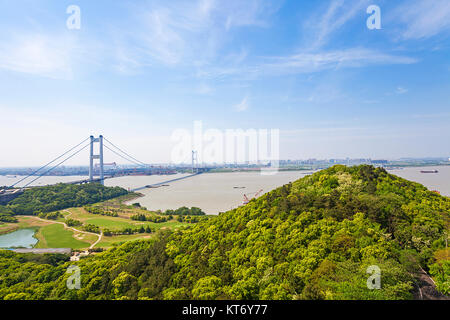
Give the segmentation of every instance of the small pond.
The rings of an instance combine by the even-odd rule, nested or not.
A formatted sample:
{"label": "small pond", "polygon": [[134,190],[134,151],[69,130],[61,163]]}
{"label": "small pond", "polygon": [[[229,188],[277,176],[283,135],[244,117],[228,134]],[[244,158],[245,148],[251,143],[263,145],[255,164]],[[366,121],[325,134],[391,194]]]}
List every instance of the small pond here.
{"label": "small pond", "polygon": [[33,246],[37,244],[38,240],[34,237],[35,231],[34,229],[22,229],[6,234],[0,236],[0,248],[33,248]]}

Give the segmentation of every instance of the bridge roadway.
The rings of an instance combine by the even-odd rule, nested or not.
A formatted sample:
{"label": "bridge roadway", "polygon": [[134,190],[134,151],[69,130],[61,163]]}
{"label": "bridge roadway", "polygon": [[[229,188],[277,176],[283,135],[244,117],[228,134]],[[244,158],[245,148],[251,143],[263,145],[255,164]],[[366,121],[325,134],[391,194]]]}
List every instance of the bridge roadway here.
{"label": "bridge roadway", "polygon": [[155,188],[163,185],[169,183],[185,179],[202,174],[202,172],[198,172],[190,175],[173,179],[167,181],[161,182],[155,184],[147,185],[143,187],[136,188],[131,190],[133,192],[139,191],[148,188]]}
{"label": "bridge roadway", "polygon": [[[139,191],[148,188],[153,188],[161,186],[165,184],[169,183],[188,178],[189,178],[200,174],[204,172],[199,172],[190,175],[178,178],[165,181],[158,183],[157,183],[136,188],[130,190],[133,192]],[[70,182],[66,183],[68,184],[83,184],[91,182],[89,179],[83,179],[85,180],[81,180]],[[105,175],[104,180],[114,178],[125,176],[129,176],[127,175],[115,175],[113,176],[106,176]],[[99,182],[102,180],[97,178],[92,181],[94,182]]]}

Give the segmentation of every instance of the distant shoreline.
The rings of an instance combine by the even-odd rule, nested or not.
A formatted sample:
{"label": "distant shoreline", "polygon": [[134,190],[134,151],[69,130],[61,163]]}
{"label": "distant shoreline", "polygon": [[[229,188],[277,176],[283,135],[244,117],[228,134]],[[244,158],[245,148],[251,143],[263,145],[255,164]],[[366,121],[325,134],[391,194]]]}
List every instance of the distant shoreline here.
{"label": "distant shoreline", "polygon": [[[295,166],[290,167],[284,166],[275,169],[274,171],[314,171],[326,169],[333,166],[338,165],[353,166],[362,165],[365,163],[353,164],[336,163],[334,164],[318,164]],[[450,166],[450,163],[402,163],[400,160],[399,163],[394,163],[381,166],[387,169],[391,168],[426,167],[445,167]],[[250,172],[258,172],[262,170],[270,170],[270,167],[265,168],[249,167],[243,167],[241,168],[221,168],[211,169],[208,171],[203,172],[206,173]],[[7,172],[9,173],[0,173],[0,176],[8,179],[15,179],[25,177],[24,173]],[[86,174],[78,174],[74,173],[72,174],[65,174],[43,175],[46,177],[87,177]],[[170,174],[154,174],[148,176],[162,175],[160,176],[172,175]],[[0,170],[11,170],[11,168],[0,168]],[[378,167],[380,166],[376,164],[366,164]],[[187,172],[178,172],[181,174]]]}

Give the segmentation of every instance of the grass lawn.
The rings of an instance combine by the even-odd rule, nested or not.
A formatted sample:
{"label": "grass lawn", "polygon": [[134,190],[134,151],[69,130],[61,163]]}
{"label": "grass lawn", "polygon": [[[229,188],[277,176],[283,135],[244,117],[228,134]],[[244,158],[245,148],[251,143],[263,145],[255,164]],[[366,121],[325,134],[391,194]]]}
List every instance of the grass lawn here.
{"label": "grass lawn", "polygon": [[[105,215],[91,214],[81,207],[60,210],[59,212],[64,215],[64,218],[59,218],[55,221],[65,222],[67,218],[78,220],[85,224],[93,224],[103,229],[107,228],[113,231],[128,228],[136,229],[142,226],[150,226],[152,233],[148,234],[121,235],[108,237],[104,236],[96,246],[106,248],[111,247],[114,243],[118,243],[140,239],[152,238],[154,233],[162,228],[175,229],[189,225],[186,223],[181,223],[175,220],[160,223],[156,223],[148,221],[137,221],[130,219],[131,216],[139,213],[154,216],[158,215],[154,212],[151,212],[139,207],[124,205],[122,201],[131,200],[137,198],[138,194],[130,194],[117,198],[93,205],[107,210],[112,210],[118,213],[119,217],[114,217]],[[16,229],[29,228],[36,228],[38,231],[35,236],[39,241],[35,248],[63,248],[82,249],[87,248],[99,238],[94,235],[77,232],[64,228],[64,226],[53,221],[43,221],[34,217],[22,217],[18,216],[19,223],[15,224],[8,224],[0,225],[0,233]],[[79,226],[74,229],[82,229]]]}
{"label": "grass lawn", "polygon": [[111,230],[119,230],[130,227],[131,228],[135,228],[136,225],[129,222],[124,219],[111,217],[94,217],[96,218],[92,218],[84,220],[85,223],[92,224],[98,226],[102,228],[107,228]]}
{"label": "grass lawn", "polygon": [[171,221],[162,223],[144,222],[145,225],[149,225],[151,229],[155,231],[160,229],[163,228],[176,229],[180,227],[184,227],[189,225],[186,223],[182,223],[175,220],[176,221]]}
{"label": "grass lawn", "polygon": [[74,238],[74,232],[71,230],[64,229],[64,226],[60,224],[52,224],[47,226],[41,227],[36,235],[39,240],[38,245],[37,243],[36,248],[70,248],[74,249],[87,248],[90,246],[90,242],[81,241]]}

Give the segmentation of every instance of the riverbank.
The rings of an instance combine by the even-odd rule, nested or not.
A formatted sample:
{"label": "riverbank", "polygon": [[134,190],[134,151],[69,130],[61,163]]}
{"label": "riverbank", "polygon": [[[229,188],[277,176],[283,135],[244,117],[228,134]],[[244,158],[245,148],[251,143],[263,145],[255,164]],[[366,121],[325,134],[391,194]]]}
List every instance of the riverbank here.
{"label": "riverbank", "polygon": [[[445,196],[450,197],[450,166],[428,166],[424,167],[405,167],[398,169],[388,170],[389,173],[396,175],[407,180],[412,181],[419,183],[423,185],[432,191],[438,191],[441,195]],[[420,171],[432,171],[434,170],[438,171],[435,173],[423,173]]]}
{"label": "riverbank", "polygon": [[[140,191],[144,196],[139,199],[139,203],[152,211],[160,210],[164,211],[170,209],[174,210],[184,206],[189,207],[197,207],[203,210],[206,214],[215,215],[243,205],[245,200],[244,195],[251,199],[261,190],[260,195],[270,191],[283,185],[297,180],[314,171],[301,170],[303,171],[284,171],[276,172],[271,175],[262,174],[258,171],[248,172],[238,172],[206,173],[185,179],[174,181],[161,188],[152,188],[144,189]],[[125,180],[119,181],[111,178],[108,183],[113,186],[117,182],[117,186],[126,187],[135,182],[127,181],[128,184],[122,184]],[[130,200],[126,204],[131,204]]]}
{"label": "riverbank", "polygon": [[[215,173],[210,172],[184,180],[175,181],[162,188],[156,188],[144,189],[140,191],[143,195],[138,202],[150,210],[159,210],[176,209],[183,206],[192,207],[198,207],[208,214],[216,214],[236,208],[244,203],[244,195],[250,198],[257,192],[262,189],[264,193],[315,172],[315,170],[289,171],[280,171],[273,175],[263,175],[258,171],[236,171]],[[421,183],[429,189],[438,191],[445,196],[450,196],[450,166],[444,165],[429,167],[407,167],[385,168],[391,173],[411,181]],[[108,184],[126,187],[135,183],[131,177],[127,181],[111,179]],[[437,169],[438,174],[426,174],[419,171]],[[145,182],[145,177],[139,177],[141,183]],[[133,201],[127,201],[128,205]]]}
{"label": "riverbank", "polygon": [[15,225],[8,223],[9,224],[4,224],[0,225],[0,235],[2,235],[10,233],[15,231],[19,229],[20,228],[16,225]]}

